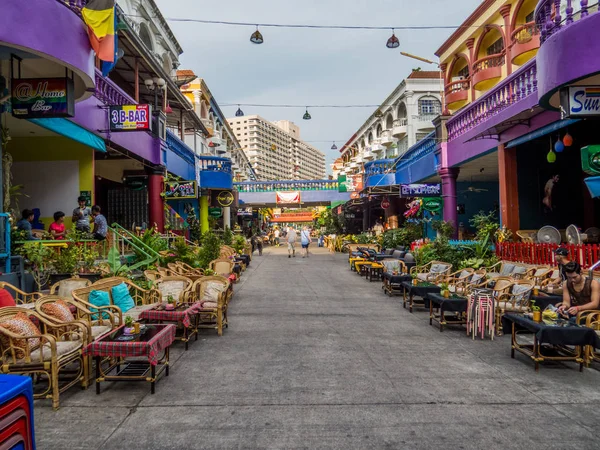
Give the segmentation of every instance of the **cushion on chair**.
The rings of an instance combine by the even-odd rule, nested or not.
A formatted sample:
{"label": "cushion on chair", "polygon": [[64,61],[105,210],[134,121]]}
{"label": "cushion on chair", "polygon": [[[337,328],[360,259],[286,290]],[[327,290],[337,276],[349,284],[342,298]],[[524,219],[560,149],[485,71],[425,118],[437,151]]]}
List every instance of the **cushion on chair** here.
{"label": "cushion on chair", "polygon": [[514,311],[523,312],[528,310],[528,307],[526,306],[517,305],[513,306],[512,303],[502,301],[497,303],[497,305],[501,310],[506,311]]}
{"label": "cushion on chair", "polygon": [[428,279],[429,274],[427,273],[418,273],[417,275],[417,279],[423,281],[427,281]]}
{"label": "cushion on chair", "polygon": [[92,335],[94,339],[101,335],[102,335],[112,330],[112,327],[110,326],[99,325],[95,325],[91,327]]}
{"label": "cushion on chair", "polygon": [[460,273],[458,278],[464,278],[468,277],[470,273],[468,271],[464,270],[463,269]]}
{"label": "cushion on chair", "polygon": [[[11,332],[25,337],[35,335],[40,335],[41,333],[37,326],[31,321],[25,313],[19,312],[12,317],[0,322],[0,327],[5,329]],[[15,348],[16,359],[21,359],[25,357],[25,349],[27,345],[30,352],[40,346],[40,339],[38,338],[26,340],[16,339],[12,341]],[[10,348],[10,338],[0,332],[0,342],[4,350]],[[5,354],[10,355],[10,353]]]}
{"label": "cushion on chair", "polygon": [[[88,298],[88,302],[92,304],[97,307],[110,306],[110,300],[109,293],[105,291],[94,290],[90,292]],[[107,319],[111,316],[107,315],[109,314],[103,313],[101,318]],[[97,308],[90,308],[90,312],[98,312]]]}
{"label": "cushion on chair", "polygon": [[114,306],[119,307],[123,314],[135,307],[135,302],[131,296],[128,287],[126,283],[122,283],[118,285],[111,288],[112,297]]}
{"label": "cushion on chair", "polygon": [[483,278],[484,276],[485,275],[477,273],[479,274],[473,274],[470,280],[471,283],[479,283]]}
{"label": "cushion on chair", "polygon": [[400,263],[397,261],[384,260],[380,263],[386,268],[384,269],[388,272],[393,272],[395,271],[400,272]]}
{"label": "cushion on chair", "polygon": [[62,298],[71,299],[73,290],[87,287],[89,285],[89,281],[84,278],[78,278],[80,279],[64,280],[60,281],[57,295]]}
{"label": "cushion on chair", "polygon": [[75,318],[72,313],[70,309],[68,304],[62,300],[57,300],[57,301],[43,304],[41,308],[44,313],[56,319],[60,322],[71,322],[75,320]]}
{"label": "cushion on chair", "polygon": [[503,264],[502,268],[498,276],[506,276],[510,275],[513,271],[515,267],[515,265],[513,264],[512,264],[507,263]]}
{"label": "cushion on chair", "polygon": [[512,275],[516,275],[523,274],[527,272],[528,268],[524,266],[516,266],[511,274]]}
{"label": "cushion on chair", "polygon": [[219,295],[227,289],[226,284],[216,281],[208,281],[205,285],[203,296],[200,300],[203,302],[218,302]]}
{"label": "cushion on chair", "polygon": [[218,307],[218,303],[212,302],[202,302],[201,306],[200,311],[215,309]]}
{"label": "cushion on chair", "polygon": [[154,303],[156,304],[144,305],[139,305],[127,311],[127,315],[131,317],[134,321],[137,321],[142,312],[156,307],[159,303]]}
{"label": "cushion on chair", "polygon": [[528,302],[531,292],[531,287],[527,285],[519,285],[517,284],[512,287],[512,294],[514,295],[515,305],[522,305],[527,306]]}
{"label": "cushion on chair", "polygon": [[548,269],[544,268],[539,268],[535,271],[534,276],[534,277],[538,277],[543,275],[547,273],[548,271]]}
{"label": "cushion on chair", "polygon": [[448,266],[446,264],[442,264],[436,263],[438,264],[432,264],[431,268],[430,269],[430,273],[442,273],[446,270]]}
{"label": "cushion on chair", "polygon": [[391,258],[400,259],[402,257],[401,252],[398,250],[394,250],[391,256],[393,257]]}
{"label": "cushion on chair", "polygon": [[12,307],[16,306],[16,303],[12,295],[6,289],[2,288],[1,290],[0,288],[0,307]]}
{"label": "cushion on chair", "polygon": [[[82,347],[82,341],[56,341],[57,356],[59,357],[71,353],[76,350]],[[40,361],[40,357],[42,357],[44,361],[50,361],[52,356],[50,344],[45,344],[44,346],[37,349],[31,353],[31,362]]]}

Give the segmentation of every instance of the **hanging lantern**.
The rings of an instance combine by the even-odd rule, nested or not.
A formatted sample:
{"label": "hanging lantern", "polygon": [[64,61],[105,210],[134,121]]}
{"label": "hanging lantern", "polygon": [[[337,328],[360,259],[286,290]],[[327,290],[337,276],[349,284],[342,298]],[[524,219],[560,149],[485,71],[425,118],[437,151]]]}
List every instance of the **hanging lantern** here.
{"label": "hanging lantern", "polygon": [[565,147],[571,147],[573,143],[573,137],[567,132],[563,139],[563,143]]}
{"label": "hanging lantern", "polygon": [[312,118],[307,109],[306,110],[306,111],[304,115],[303,114],[303,119],[306,120],[311,120],[311,118]]}
{"label": "hanging lantern", "polygon": [[253,43],[258,44],[262,44],[264,41],[263,37],[259,30],[258,29],[258,24],[257,27],[256,32],[252,33],[250,40]]}
{"label": "hanging lantern", "polygon": [[244,115],[243,111],[240,109],[240,105],[238,105],[238,108],[235,114],[236,117],[240,117]]}
{"label": "hanging lantern", "polygon": [[335,143],[334,141],[332,147],[331,145],[331,150],[337,150],[338,148]]}
{"label": "hanging lantern", "polygon": [[552,138],[550,136],[550,149],[548,154],[547,155],[547,161],[550,163],[554,163],[556,160],[557,159],[556,154],[553,150]]}
{"label": "hanging lantern", "polygon": [[387,40],[386,47],[392,49],[398,48],[400,44],[399,40],[395,35],[394,29],[392,29],[393,35]]}
{"label": "hanging lantern", "polygon": [[563,143],[560,139],[560,136],[559,136],[554,146],[554,151],[555,149],[556,153],[562,153],[565,148],[564,144]]}
{"label": "hanging lantern", "polygon": [[173,111],[171,107],[170,106],[169,102],[168,101],[165,109],[165,113],[167,114],[171,114]]}

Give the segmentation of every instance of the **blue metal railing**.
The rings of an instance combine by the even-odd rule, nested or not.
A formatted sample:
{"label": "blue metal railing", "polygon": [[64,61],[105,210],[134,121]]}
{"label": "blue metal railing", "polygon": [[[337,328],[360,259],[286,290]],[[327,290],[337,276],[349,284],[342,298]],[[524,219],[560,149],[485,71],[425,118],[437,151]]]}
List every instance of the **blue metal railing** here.
{"label": "blue metal railing", "polygon": [[338,191],[338,180],[304,180],[300,181],[296,180],[286,180],[284,181],[262,182],[242,182],[234,183],[234,187],[240,192],[265,192],[306,190],[329,190]]}
{"label": "blue metal railing", "polygon": [[195,163],[195,156],[193,151],[180,139],[172,132],[169,130],[167,130],[166,137],[166,142],[168,146],[176,155],[180,156],[183,160],[192,165],[196,164]]}
{"label": "blue metal railing", "polygon": [[221,157],[209,156],[200,156],[197,161],[200,171],[217,171],[232,174],[232,164],[230,159]]}
{"label": "blue metal railing", "polygon": [[436,147],[435,131],[432,132],[423,139],[408,149],[408,151],[398,159],[396,165],[397,171],[401,169],[421,158],[435,151]]}
{"label": "blue metal railing", "polygon": [[376,175],[380,175],[388,173],[394,167],[395,159],[381,159],[379,160],[371,161],[364,164],[364,172],[366,177]]}

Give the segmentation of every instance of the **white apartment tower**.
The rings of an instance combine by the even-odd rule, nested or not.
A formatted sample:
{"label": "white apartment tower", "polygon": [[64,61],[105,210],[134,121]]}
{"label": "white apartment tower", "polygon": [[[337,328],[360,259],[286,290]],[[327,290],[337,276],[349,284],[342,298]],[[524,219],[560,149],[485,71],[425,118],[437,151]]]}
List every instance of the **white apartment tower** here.
{"label": "white apartment tower", "polygon": [[326,175],[325,164],[325,155],[319,150],[300,140],[300,128],[292,122],[283,120],[272,123],[257,115],[251,115],[227,119],[232,130],[243,148],[259,179],[264,180],[313,180],[324,179]]}

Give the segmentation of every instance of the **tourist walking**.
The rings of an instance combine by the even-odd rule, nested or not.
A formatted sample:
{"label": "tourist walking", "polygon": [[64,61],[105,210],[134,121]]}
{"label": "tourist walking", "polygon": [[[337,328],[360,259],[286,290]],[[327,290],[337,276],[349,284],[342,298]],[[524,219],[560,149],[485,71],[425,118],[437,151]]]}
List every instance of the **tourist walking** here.
{"label": "tourist walking", "polygon": [[308,229],[308,227],[304,226],[301,232],[301,236],[302,256],[304,258],[309,256],[309,246],[311,242],[311,239],[310,232]]}
{"label": "tourist walking", "polygon": [[274,232],[274,240],[275,246],[279,247],[280,245],[280,232],[279,228],[276,228]]}
{"label": "tourist walking", "polygon": [[295,257],[295,243],[297,238],[297,234],[294,228],[290,227],[289,226],[287,234],[288,250],[288,258]]}

